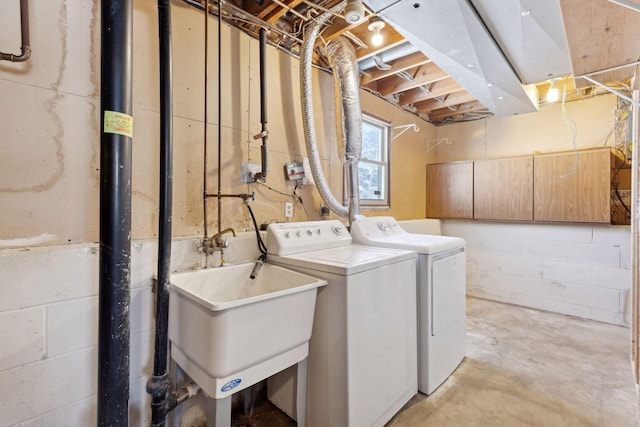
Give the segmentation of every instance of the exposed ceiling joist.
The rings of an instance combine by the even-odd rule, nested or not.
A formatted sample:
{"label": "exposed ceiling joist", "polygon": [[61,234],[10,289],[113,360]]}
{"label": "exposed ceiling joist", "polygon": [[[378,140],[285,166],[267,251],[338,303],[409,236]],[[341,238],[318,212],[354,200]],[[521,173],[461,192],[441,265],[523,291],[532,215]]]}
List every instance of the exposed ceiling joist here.
{"label": "exposed ceiling joist", "polygon": [[427,113],[436,109],[448,107],[466,103],[470,102],[475,100],[475,98],[465,90],[460,91],[448,94],[442,101],[437,99],[432,99],[424,101],[417,103],[413,103],[419,113]]}
{"label": "exposed ceiling joist", "polygon": [[447,74],[432,62],[430,62],[423,65],[405,71],[412,76],[413,80],[408,80],[396,76],[388,78],[377,83],[377,90],[382,96],[386,96],[408,90],[423,85],[447,78]]}
{"label": "exposed ceiling joist", "polygon": [[365,85],[372,82],[392,76],[399,72],[407,70],[430,62],[430,59],[420,52],[415,53],[410,55],[396,60],[389,64],[391,68],[387,70],[375,69],[367,70],[361,79],[361,84]]}

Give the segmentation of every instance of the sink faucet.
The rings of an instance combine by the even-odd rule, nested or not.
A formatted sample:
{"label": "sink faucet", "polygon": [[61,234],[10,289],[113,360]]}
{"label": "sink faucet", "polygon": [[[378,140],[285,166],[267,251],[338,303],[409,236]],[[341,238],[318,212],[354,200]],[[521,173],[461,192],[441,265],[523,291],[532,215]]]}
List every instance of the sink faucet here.
{"label": "sink faucet", "polygon": [[217,233],[211,237],[205,236],[203,239],[201,249],[208,255],[210,255],[217,251],[222,252],[222,249],[229,247],[228,236],[223,236],[228,233],[232,233],[235,238],[236,234],[233,228],[228,228]]}

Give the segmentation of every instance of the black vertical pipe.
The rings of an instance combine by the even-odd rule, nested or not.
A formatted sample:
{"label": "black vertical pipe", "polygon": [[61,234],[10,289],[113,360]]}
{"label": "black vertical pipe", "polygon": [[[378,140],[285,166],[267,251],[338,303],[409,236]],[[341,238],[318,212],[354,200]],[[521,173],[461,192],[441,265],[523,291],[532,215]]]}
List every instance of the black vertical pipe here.
{"label": "black vertical pipe", "polygon": [[266,90],[267,86],[266,75],[266,28],[260,28],[259,33],[259,47],[260,83],[260,90],[261,122],[262,126],[260,135],[262,140],[261,151],[261,163],[262,167],[260,173],[256,175],[256,180],[265,180],[267,176],[269,167],[268,162],[268,149],[267,142],[268,138],[267,121],[267,97]]}
{"label": "black vertical pipe", "polygon": [[160,92],[160,182],[158,255],[156,301],[156,323],[154,365],[153,377],[148,382],[147,389],[152,397],[151,409],[152,415],[151,426],[164,426],[168,406],[167,401],[169,385],[167,365],[168,361],[168,328],[169,288],[171,247],[172,197],[172,185],[173,181],[172,170],[173,129],[172,114],[172,57],[171,34],[171,15],[170,0],[158,0],[159,50]]}
{"label": "black vertical pipe", "polygon": [[266,88],[266,28],[260,28],[259,33],[259,47],[260,77],[261,115],[261,122],[263,126],[263,131],[266,130],[264,126],[266,125],[267,121],[267,111]]}
{"label": "black vertical pipe", "polygon": [[101,7],[101,146],[100,169],[100,207],[99,318],[97,422],[99,426],[128,426],[130,327],[129,309],[130,305],[131,205],[132,137],[132,0],[102,0]]}

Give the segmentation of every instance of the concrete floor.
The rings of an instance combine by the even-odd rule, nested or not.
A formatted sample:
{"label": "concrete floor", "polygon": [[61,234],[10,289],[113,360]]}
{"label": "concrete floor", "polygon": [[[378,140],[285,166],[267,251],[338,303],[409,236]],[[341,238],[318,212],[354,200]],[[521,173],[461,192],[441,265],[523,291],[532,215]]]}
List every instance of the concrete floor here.
{"label": "concrete floor", "polygon": [[[638,426],[637,400],[629,360],[629,329],[581,319],[473,298],[469,298],[467,309],[467,356],[455,373],[429,397],[418,394],[388,423],[388,427],[447,426],[616,426]],[[254,416],[248,419],[239,413],[234,415],[233,426],[291,426],[296,424],[267,402],[257,406]]]}

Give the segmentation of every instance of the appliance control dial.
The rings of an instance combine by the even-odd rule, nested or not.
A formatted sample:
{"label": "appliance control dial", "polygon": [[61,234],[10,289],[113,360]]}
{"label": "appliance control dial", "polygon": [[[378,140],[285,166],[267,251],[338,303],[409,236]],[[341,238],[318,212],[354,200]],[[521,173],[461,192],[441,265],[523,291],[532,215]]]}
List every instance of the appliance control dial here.
{"label": "appliance control dial", "polygon": [[307,230],[306,233],[308,236],[312,236],[313,232],[311,230]]}
{"label": "appliance control dial", "polygon": [[333,225],[332,227],[331,225],[331,230],[337,235],[341,235],[343,231],[343,229],[342,227],[337,225]]}
{"label": "appliance control dial", "polygon": [[289,237],[290,239],[290,231],[289,233],[288,231],[284,233],[284,237],[288,239]]}

